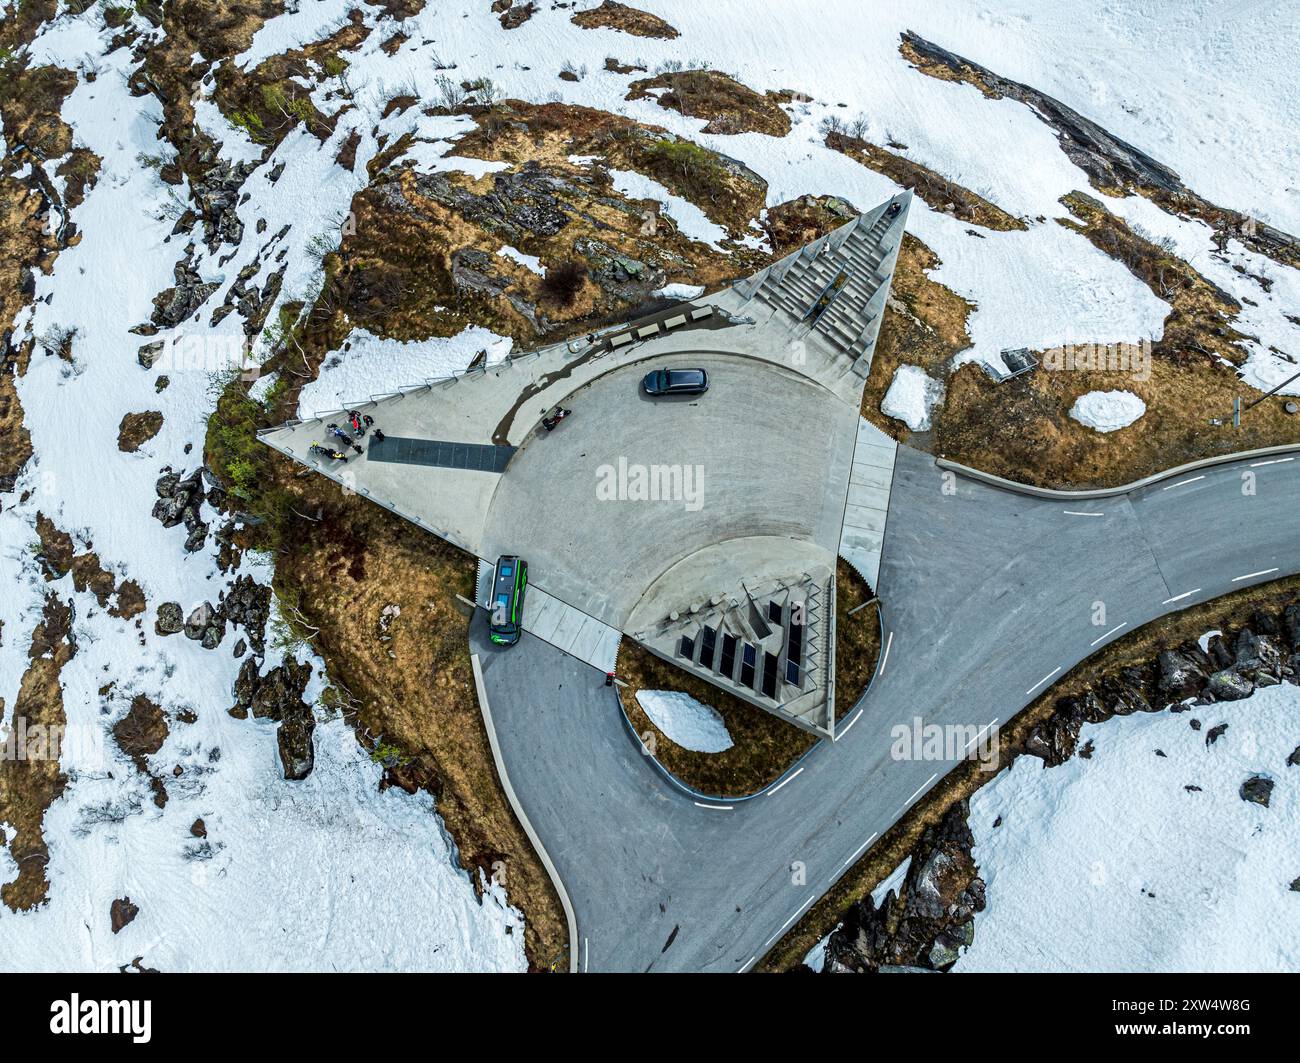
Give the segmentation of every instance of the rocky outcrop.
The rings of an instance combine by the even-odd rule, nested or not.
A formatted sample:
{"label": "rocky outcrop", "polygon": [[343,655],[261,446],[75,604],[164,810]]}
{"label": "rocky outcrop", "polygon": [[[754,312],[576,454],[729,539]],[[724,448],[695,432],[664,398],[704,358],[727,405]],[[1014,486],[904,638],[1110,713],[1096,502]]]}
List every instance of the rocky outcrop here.
{"label": "rocky outcrop", "polygon": [[251,576],[244,575],[237,578],[222,595],[216,611],[227,621],[245,631],[254,654],[259,658],[265,655],[265,631],[269,616],[272,591],[269,586],[257,583]]}
{"label": "rocky outcrop", "polygon": [[187,638],[200,642],[204,649],[215,649],[225,636],[225,618],[208,602],[204,602],[192,610],[185,620],[183,631]]}
{"label": "rocky outcrop", "polygon": [[163,636],[179,633],[183,630],[184,622],[184,616],[180,604],[175,602],[166,602],[158,605],[155,627],[156,634]]}
{"label": "rocky outcrop", "polygon": [[196,552],[204,547],[209,527],[200,517],[200,507],[207,497],[203,482],[202,469],[197,469],[183,479],[179,474],[168,470],[156,481],[155,488],[158,497],[151,514],[167,528],[183,523],[188,533],[184,545],[187,552]]}
{"label": "rocky outcrop", "polygon": [[216,281],[204,281],[187,259],[176,263],[174,267],[175,286],[164,290],[153,298],[154,310],[150,323],[159,328],[175,328],[190,318],[221,285]]}
{"label": "rocky outcrop", "polygon": [[985,887],[971,853],[973,837],[967,823],[968,807],[963,800],[953,805],[938,825],[927,829],[913,852],[911,865],[898,894],[891,889],[877,908],[869,895],[852,907],[841,926],[829,936],[825,970],[831,972],[875,972],[885,968],[947,969],[974,939],[974,915],[985,907]]}
{"label": "rocky outcrop", "polygon": [[138,905],[132,903],[129,896],[112,900],[110,908],[110,922],[112,933],[116,934],[135,919],[140,910]]}
{"label": "rocky outcrop", "polygon": [[1263,775],[1253,775],[1241,784],[1239,794],[1243,801],[1257,804],[1266,808],[1270,805],[1271,794],[1275,785],[1273,780]]}
{"label": "rocky outcrop", "polygon": [[[578,191],[568,177],[548,172],[535,161],[528,161],[517,172],[503,172],[493,175],[493,191],[480,195],[460,186],[447,173],[416,174],[414,185],[417,193],[454,211],[466,220],[516,246],[534,239],[553,236],[570,223],[568,208],[556,194],[560,191]],[[379,195],[384,204],[405,213],[421,213],[420,208],[407,199],[400,182],[392,181],[380,186]]]}
{"label": "rocky outcrop", "polygon": [[257,661],[250,657],[243,662],[234,685],[235,706],[229,712],[236,718],[245,719],[251,714],[254,718],[275,720],[280,723],[277,736],[285,779],[300,780],[309,776],[314,763],[313,736],[315,722],[312,708],[301,697],[311,676],[311,666],[289,659],[263,676],[259,671]]}

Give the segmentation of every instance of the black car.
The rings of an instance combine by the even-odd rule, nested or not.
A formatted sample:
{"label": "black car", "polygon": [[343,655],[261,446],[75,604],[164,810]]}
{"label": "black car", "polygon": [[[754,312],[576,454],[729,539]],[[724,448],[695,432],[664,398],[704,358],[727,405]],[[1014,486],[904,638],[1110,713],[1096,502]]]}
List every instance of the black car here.
{"label": "black car", "polygon": [[705,393],[708,389],[708,375],[704,369],[694,368],[685,369],[661,369],[652,371],[643,378],[643,387],[647,395],[656,396],[679,395],[697,395]]}

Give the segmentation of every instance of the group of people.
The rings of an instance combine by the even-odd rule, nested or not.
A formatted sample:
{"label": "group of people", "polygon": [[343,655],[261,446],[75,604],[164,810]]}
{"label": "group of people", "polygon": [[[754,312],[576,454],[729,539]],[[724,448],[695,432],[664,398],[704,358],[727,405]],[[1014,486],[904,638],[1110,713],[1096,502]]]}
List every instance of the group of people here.
{"label": "group of people", "polygon": [[[357,455],[365,452],[359,442],[369,431],[372,441],[381,442],[386,438],[382,430],[374,426],[374,418],[355,410],[348,410],[347,415],[350,433],[336,423],[331,422],[327,426],[329,433],[345,447],[351,448]],[[322,444],[312,444],[309,451],[319,454],[328,460],[345,463],[348,459],[347,451]]]}

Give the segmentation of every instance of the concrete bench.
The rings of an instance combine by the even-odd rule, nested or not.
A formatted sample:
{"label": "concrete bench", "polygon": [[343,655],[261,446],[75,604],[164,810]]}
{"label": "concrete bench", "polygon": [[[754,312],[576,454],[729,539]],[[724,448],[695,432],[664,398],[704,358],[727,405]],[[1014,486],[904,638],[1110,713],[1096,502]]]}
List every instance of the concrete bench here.
{"label": "concrete bench", "polygon": [[636,330],[636,336],[643,339],[652,337],[658,334],[659,330],[658,323],[644,326]]}
{"label": "concrete bench", "polygon": [[692,311],[690,316],[692,321],[698,321],[712,316],[713,310],[712,306],[697,307]]}
{"label": "concrete bench", "polygon": [[667,319],[663,322],[665,328],[670,329],[676,328],[686,324],[687,318],[684,314],[674,316]]}

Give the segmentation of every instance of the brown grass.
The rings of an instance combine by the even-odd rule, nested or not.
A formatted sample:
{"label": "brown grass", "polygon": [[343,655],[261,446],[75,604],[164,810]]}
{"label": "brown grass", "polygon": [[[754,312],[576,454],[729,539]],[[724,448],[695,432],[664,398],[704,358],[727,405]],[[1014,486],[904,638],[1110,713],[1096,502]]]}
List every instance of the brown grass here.
{"label": "brown grass", "polygon": [[897,184],[911,189],[932,208],[965,222],[1000,231],[1027,229],[1027,222],[1013,216],[973,191],[921,164],[864,140],[832,129],[826,135],[825,142],[828,147],[841,152],[870,169],[887,176]]}
{"label": "brown grass", "polygon": [[657,95],[659,106],[676,111],[686,116],[707,119],[703,132],[726,135],[757,131],[775,137],[785,137],[791,130],[790,116],[779,106],[779,96],[774,93],[761,94],[722,72],[711,70],[687,70],[666,73],[631,83],[626,99],[635,100],[651,95],[651,90],[664,90]]}
{"label": "brown grass", "polygon": [[618,30],[635,36],[670,40],[679,37],[679,32],[663,19],[639,9],[609,0],[605,0],[598,7],[575,13],[570,20],[575,24],[585,29],[608,28]]}
{"label": "brown grass", "polygon": [[837,560],[836,583],[836,623],[835,680],[836,720],[846,715],[866,690],[874,673],[880,649],[880,626],[877,605],[865,605],[873,596],[873,591],[853,567],[841,558]]}
{"label": "brown grass", "polygon": [[[1226,632],[1245,624],[1258,608],[1277,611],[1300,596],[1300,577],[1290,577],[1232,594],[1157,620],[1112,643],[1077,666],[1001,728],[998,764],[1005,768],[1018,756],[1032,728],[1055,712],[1058,703],[1129,665],[1151,661],[1162,648],[1174,648],[1218,627]],[[955,802],[965,799],[998,775],[981,770],[978,761],[964,761],[944,778],[858,860],[829,892],[775,945],[755,969],[766,972],[787,971],[799,968],[806,953],[842,919],[846,910],[882,882],[915,847],[925,829],[938,823]]]}
{"label": "brown grass", "polygon": [[[659,658],[631,640],[625,639],[619,652],[618,675],[626,684],[619,693],[625,709],[636,731],[665,768],[683,782],[706,795],[735,798],[755,793],[774,782],[799,758],[815,745],[819,738]],[[672,690],[684,692],[716,710],[723,718],[734,745],[719,753],[703,753],[682,748],[657,728],[637,703],[636,694],[642,690]]]}
{"label": "brown grass", "polygon": [[[19,871],[14,879],[0,886],[0,900],[14,912],[29,910],[44,902],[50,885],[46,873],[50,854],[43,835],[43,819],[50,805],[63,793],[67,779],[60,769],[58,755],[36,759],[30,749],[27,759],[0,757],[0,822],[7,825],[0,835]],[[47,735],[59,734],[66,723],[60,679],[61,670],[77,652],[70,635],[73,610],[53,593],[47,596],[43,616],[33,633],[29,651],[29,663],[21,681],[11,720],[24,720],[29,737],[35,728],[44,728]]]}
{"label": "brown grass", "polygon": [[[557,895],[508,805],[496,776],[472,681],[465,616],[457,609],[456,592],[473,597],[475,560],[366,501],[343,497],[337,487],[316,477],[296,483],[308,495],[297,503],[304,513],[325,506],[321,522],[299,522],[294,548],[280,557],[275,580],[277,591],[293,600],[307,622],[320,630],[312,640],[327,662],[330,677],[360,735],[373,735],[391,755],[385,781],[411,791],[423,788],[434,795],[438,812],[455,842],[463,866],[503,880],[510,902],[525,912],[525,948],[532,968],[547,968],[567,947],[567,927]],[[381,624],[381,611],[393,604],[401,611],[386,627]]]}

